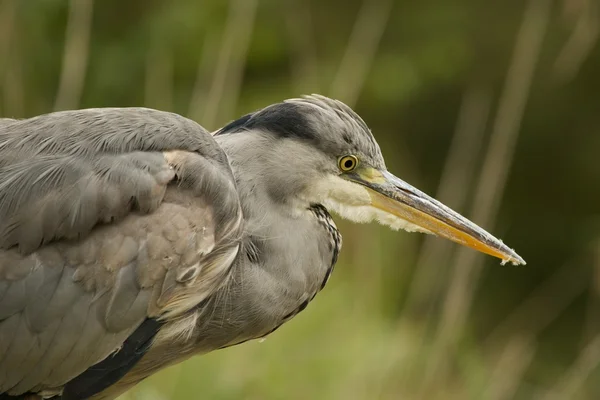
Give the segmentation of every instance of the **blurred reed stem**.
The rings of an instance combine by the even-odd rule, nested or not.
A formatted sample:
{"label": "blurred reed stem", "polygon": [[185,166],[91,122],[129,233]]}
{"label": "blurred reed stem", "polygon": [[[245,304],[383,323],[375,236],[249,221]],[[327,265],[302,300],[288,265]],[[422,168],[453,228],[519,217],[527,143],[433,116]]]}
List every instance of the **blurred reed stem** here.
{"label": "blurred reed stem", "polygon": [[[578,14],[573,24],[573,31],[556,60],[554,66],[554,72],[559,81],[564,83],[574,79],[582,65],[589,56],[598,41],[600,34],[600,5],[597,0],[579,0]],[[569,9],[566,3],[564,8]],[[572,0],[566,0],[567,3]]]}
{"label": "blurred reed stem", "polygon": [[162,41],[159,40],[152,43],[146,58],[146,71],[144,92],[145,96],[144,103],[147,107],[164,110],[173,111],[173,58],[171,53],[167,47]]}
{"label": "blurred reed stem", "polygon": [[60,110],[73,109],[79,106],[83,90],[88,61],[89,45],[89,40],[91,31],[93,10],[93,0],[71,0],[69,4],[69,14],[67,23],[65,43],[59,86],[54,108],[56,110]]}
{"label": "blurred reed stem", "polygon": [[590,281],[589,298],[586,313],[586,317],[583,334],[583,342],[586,343],[594,337],[598,331],[600,333],[600,318],[598,317],[600,314],[600,237],[592,243],[595,260],[592,272],[592,277]]}
{"label": "blurred reed stem", "polygon": [[0,65],[0,77],[3,83],[2,87],[4,106],[4,115],[13,118],[19,118],[25,116],[25,91],[23,82],[22,53],[22,49],[14,44],[18,42],[19,32],[17,23],[18,17],[17,13],[18,9],[16,0],[5,0],[0,10],[2,13],[2,19],[0,22],[7,24],[0,27],[7,36],[0,40],[4,42],[3,49],[5,58],[0,60],[1,64],[3,59],[3,65]]}
{"label": "blurred reed stem", "polygon": [[215,60],[219,54],[220,40],[220,36],[218,31],[209,29],[204,34],[202,50],[198,63],[195,80],[189,107],[188,116],[193,119],[202,123],[201,118],[208,102],[209,83],[209,78],[216,73],[216,65]]}
{"label": "blurred reed stem", "polygon": [[339,68],[333,80],[329,95],[333,98],[340,99],[351,107],[355,106],[378,48],[382,36],[385,30],[393,4],[392,0],[364,0],[363,4],[355,23]]}
{"label": "blurred reed stem", "polygon": [[310,93],[317,93],[320,91],[319,70],[313,24],[310,8],[310,3],[302,0],[289,0],[281,2],[280,10],[285,20],[292,59],[291,65],[294,88],[295,95]]}
{"label": "blurred reed stem", "polygon": [[223,123],[233,117],[241,88],[243,73],[252,36],[258,4],[258,0],[230,0],[229,13],[227,19],[210,89],[207,96],[203,112],[202,125],[211,131],[219,122]]}
{"label": "blurred reed stem", "polygon": [[536,289],[506,318],[491,333],[484,343],[484,347],[491,355],[504,345],[505,339],[513,332],[527,333],[533,336],[537,336],[569,306],[575,298],[583,293],[587,287],[589,279],[588,271],[575,267],[581,262],[575,261],[559,269]]}
{"label": "blurred reed stem", "polygon": [[[14,22],[16,18],[17,6],[17,0],[4,0],[0,2],[0,90],[3,90],[5,74],[9,63],[11,41],[14,27]],[[0,115],[2,115],[2,103],[0,103]]]}
{"label": "blurred reed stem", "polygon": [[539,400],[558,400],[582,398],[577,396],[577,392],[579,391],[595,369],[600,365],[600,333],[590,341],[590,343],[581,352],[578,358],[572,365],[563,375],[554,386],[550,387],[544,394],[539,397]]}
{"label": "blurred reed stem", "polygon": [[[481,149],[492,100],[491,89],[478,83],[473,83],[465,91],[463,96],[456,128],[435,196],[440,201],[457,211],[462,213],[466,206],[470,191],[469,190],[475,174],[476,166]],[[444,286],[448,278],[448,269],[443,266],[457,247],[450,242],[431,236],[426,236],[418,255],[414,270],[414,277],[410,286],[404,314],[407,318],[413,318],[417,314],[433,317],[435,306],[435,293],[443,293]]]}
{"label": "blurred reed stem", "polygon": [[[498,212],[511,163],[522,118],[529,94],[535,68],[537,63],[550,16],[552,0],[529,0],[526,5],[523,19],[517,37],[504,88],[501,96],[488,147],[475,193],[475,197],[470,216],[474,222],[488,229],[492,229]],[[482,259],[473,250],[461,248],[457,251],[453,264],[453,272],[443,304],[441,319],[433,344],[433,356],[429,361],[422,387],[423,393],[439,378],[448,376],[451,353],[464,328],[480,273]]]}
{"label": "blurred reed stem", "polygon": [[489,378],[487,387],[483,398],[490,400],[507,400],[514,399],[517,391],[529,366],[534,358],[536,346],[532,336],[527,333],[522,336],[518,335],[508,339],[508,343],[501,352],[499,359]]}

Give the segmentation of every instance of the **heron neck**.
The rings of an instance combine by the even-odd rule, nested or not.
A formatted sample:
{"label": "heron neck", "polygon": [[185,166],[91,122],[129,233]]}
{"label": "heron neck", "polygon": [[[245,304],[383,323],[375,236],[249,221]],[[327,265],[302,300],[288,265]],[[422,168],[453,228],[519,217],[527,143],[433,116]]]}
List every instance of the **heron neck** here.
{"label": "heron neck", "polygon": [[[215,306],[214,318],[219,321],[235,321],[236,325],[226,343],[239,342],[267,334],[275,329],[305,307],[318,291],[322,289],[335,263],[341,242],[341,238],[325,209],[315,205],[306,207],[304,211],[290,212],[294,207],[287,203],[275,200],[269,193],[269,180],[265,175],[265,158],[272,155],[261,137],[250,132],[217,136],[217,141],[227,154],[235,177],[241,204],[244,211],[246,245],[235,261],[232,281],[240,285],[235,291],[225,287],[223,296],[215,296],[213,300],[224,304]],[[237,315],[233,317],[227,314],[230,304],[236,304]],[[210,337],[212,333],[201,330],[199,337]],[[215,337],[223,341],[222,329]],[[220,324],[204,324],[203,326],[220,326]]]}
{"label": "heron neck", "polygon": [[234,175],[241,204],[246,218],[253,215],[257,211],[273,210],[272,199],[269,198],[265,175],[265,162],[262,162],[266,156],[264,149],[268,148],[268,144],[265,138],[252,132],[240,133],[223,135],[214,137],[218,143],[224,150],[229,160]]}
{"label": "heron neck", "polygon": [[[281,268],[282,259],[297,250],[293,238],[297,236],[303,236],[314,241],[314,232],[310,231],[314,228],[315,217],[308,204],[304,207],[288,202],[284,202],[274,199],[269,190],[273,183],[269,178],[268,164],[265,159],[269,157],[269,153],[272,146],[267,137],[254,132],[239,133],[217,136],[216,139],[227,155],[231,164],[245,220],[246,239],[259,246],[258,252],[266,259],[261,260],[265,268],[269,269],[271,265],[280,272],[285,274],[285,268]],[[270,247],[270,252],[261,252],[260,247],[266,245]],[[295,265],[289,265],[290,268],[303,267]],[[265,258],[273,257],[273,263]]]}

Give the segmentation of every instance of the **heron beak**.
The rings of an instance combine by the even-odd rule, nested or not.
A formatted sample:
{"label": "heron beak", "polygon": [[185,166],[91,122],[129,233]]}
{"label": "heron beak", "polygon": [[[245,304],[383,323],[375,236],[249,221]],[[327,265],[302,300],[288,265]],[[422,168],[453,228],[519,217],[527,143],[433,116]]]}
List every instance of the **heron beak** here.
{"label": "heron beak", "polygon": [[503,263],[510,262],[516,265],[525,264],[524,260],[513,250],[508,247],[500,240],[496,238],[475,224],[451,209],[388,172],[368,167],[359,167],[356,172],[348,174],[346,178],[367,188],[370,196],[372,206],[418,226],[427,231],[460,244],[501,259]]}

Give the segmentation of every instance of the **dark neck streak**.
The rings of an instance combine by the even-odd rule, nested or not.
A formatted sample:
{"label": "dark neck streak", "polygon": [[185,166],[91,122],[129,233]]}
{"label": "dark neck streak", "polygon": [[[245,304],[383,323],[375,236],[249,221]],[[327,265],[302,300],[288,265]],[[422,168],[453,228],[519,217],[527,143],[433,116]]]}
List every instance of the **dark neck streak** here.
{"label": "dark neck streak", "polygon": [[330,267],[328,269],[320,288],[321,291],[326,284],[337,262],[342,243],[342,237],[331,216],[325,207],[320,204],[313,203],[309,208],[313,213],[319,222],[319,224],[327,230],[330,238],[330,249],[332,253],[332,259]]}

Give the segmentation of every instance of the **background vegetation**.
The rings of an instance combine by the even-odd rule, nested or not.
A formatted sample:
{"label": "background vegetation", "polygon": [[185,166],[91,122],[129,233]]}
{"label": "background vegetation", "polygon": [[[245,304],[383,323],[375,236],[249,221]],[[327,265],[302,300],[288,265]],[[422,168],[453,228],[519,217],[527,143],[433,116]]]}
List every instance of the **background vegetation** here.
{"label": "background vegetation", "polygon": [[0,116],[26,117],[58,109],[111,106],[150,106],[187,115],[214,130],[236,116],[285,98],[316,92],[339,98],[354,107],[372,127],[393,172],[460,211],[504,239],[529,262],[525,267],[500,266],[498,261],[424,235],[390,232],[379,226],[355,226],[339,221],[346,245],[332,281],[306,310],[263,342],[253,342],[188,361],[147,380],[123,398],[132,399],[600,399],[600,211],[600,3],[596,0],[228,0],[0,0]]}

